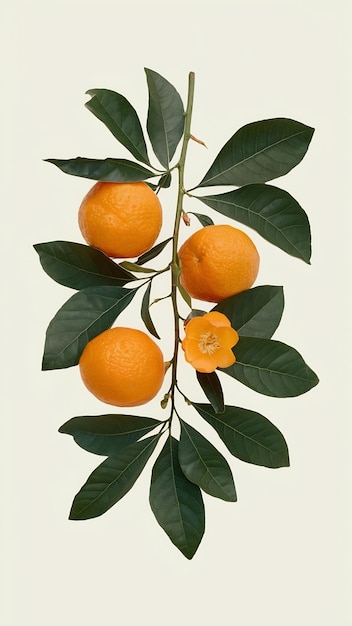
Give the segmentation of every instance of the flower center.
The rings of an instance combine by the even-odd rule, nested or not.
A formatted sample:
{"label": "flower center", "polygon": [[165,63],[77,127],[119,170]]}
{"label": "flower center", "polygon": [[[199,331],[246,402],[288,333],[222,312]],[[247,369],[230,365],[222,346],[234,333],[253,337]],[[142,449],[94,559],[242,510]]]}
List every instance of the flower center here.
{"label": "flower center", "polygon": [[200,335],[200,340],[198,344],[198,347],[201,353],[206,354],[211,354],[215,351],[220,348],[220,345],[218,337],[215,333],[209,332]]}

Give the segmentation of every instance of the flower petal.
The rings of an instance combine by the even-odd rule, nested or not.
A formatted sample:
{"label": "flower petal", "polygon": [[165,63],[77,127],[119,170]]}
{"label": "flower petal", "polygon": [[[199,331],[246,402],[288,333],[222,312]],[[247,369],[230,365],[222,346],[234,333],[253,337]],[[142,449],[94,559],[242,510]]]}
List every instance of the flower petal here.
{"label": "flower petal", "polygon": [[216,370],[217,364],[212,356],[207,354],[203,354],[199,353],[199,357],[193,360],[190,364],[198,371],[204,373],[210,373]]}
{"label": "flower petal", "polygon": [[229,319],[223,314],[219,312],[215,311],[210,311],[212,312],[207,313],[203,316],[203,320],[204,318],[208,321],[214,326],[219,327],[231,327],[231,323]]}
{"label": "flower petal", "polygon": [[191,319],[186,325],[185,330],[187,338],[193,339],[199,341],[201,335],[206,333],[212,330],[211,324],[203,317],[196,317]]}
{"label": "flower petal", "polygon": [[232,328],[222,327],[217,329],[216,331],[221,347],[226,348],[231,348],[239,342],[239,337],[237,332]]}
{"label": "flower petal", "polygon": [[231,365],[236,362],[236,358],[234,354],[231,349],[223,348],[219,348],[214,355],[216,358],[217,366],[223,368],[229,367]]}
{"label": "flower petal", "polygon": [[183,341],[182,343],[182,347],[185,353],[185,357],[188,362],[192,362],[192,360],[201,356],[202,354],[199,349],[198,342],[198,341],[186,337]]}

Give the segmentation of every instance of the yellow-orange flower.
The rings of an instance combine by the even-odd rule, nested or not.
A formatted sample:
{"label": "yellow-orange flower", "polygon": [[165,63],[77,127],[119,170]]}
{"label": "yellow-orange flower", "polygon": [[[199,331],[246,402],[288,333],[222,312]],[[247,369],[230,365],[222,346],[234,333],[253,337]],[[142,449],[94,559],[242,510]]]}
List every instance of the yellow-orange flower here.
{"label": "yellow-orange flower", "polygon": [[189,363],[199,372],[208,373],[212,372],[218,367],[224,368],[228,367],[234,363],[236,359],[231,349],[238,341],[239,337],[237,333],[231,326],[229,319],[223,314],[219,312],[213,311],[202,316],[193,318],[187,323],[185,328],[186,336],[182,343],[182,347],[185,353],[185,359]]}

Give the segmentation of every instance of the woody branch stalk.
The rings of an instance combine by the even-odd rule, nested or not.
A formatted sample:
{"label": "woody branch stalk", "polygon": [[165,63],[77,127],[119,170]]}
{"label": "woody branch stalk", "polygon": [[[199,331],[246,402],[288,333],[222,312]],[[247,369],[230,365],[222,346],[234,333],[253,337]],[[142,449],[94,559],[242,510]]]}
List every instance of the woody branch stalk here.
{"label": "woody branch stalk", "polygon": [[191,137],[191,132],[190,134],[194,94],[194,88],[195,76],[194,72],[190,72],[189,75],[187,105],[185,115],[185,123],[182,148],[180,158],[177,165],[178,173],[178,192],[173,235],[172,262],[171,266],[172,272],[172,286],[171,297],[173,309],[174,323],[174,351],[172,363],[172,377],[170,390],[171,404],[171,410],[170,421],[174,410],[174,399],[175,389],[177,382],[177,366],[179,345],[180,341],[179,326],[180,317],[178,312],[177,301],[177,289],[179,273],[178,243],[180,224],[183,211],[183,199],[185,194],[184,179],[184,172],[188,143]]}

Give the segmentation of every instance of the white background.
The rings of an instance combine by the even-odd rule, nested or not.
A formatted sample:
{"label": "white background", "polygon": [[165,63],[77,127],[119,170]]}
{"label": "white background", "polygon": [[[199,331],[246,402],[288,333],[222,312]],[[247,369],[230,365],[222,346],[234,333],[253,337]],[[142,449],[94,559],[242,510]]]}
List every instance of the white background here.
{"label": "white background", "polygon": [[[351,163],[349,149],[351,139],[350,20],[347,1],[299,1],[197,2],[77,0],[55,2],[2,2],[2,154],[1,166],[2,238],[2,414],[1,490],[2,494],[1,621],[2,626],[91,626],[106,623],[127,626],[153,625],[238,626],[351,626],[351,542],[350,460],[351,421],[349,347],[351,194],[347,181]],[[48,158],[129,156],[84,106],[86,89],[100,87],[113,89],[128,97],[144,122],[147,109],[147,90],[143,67],[153,68],[173,83],[185,101],[188,71],[196,72],[196,89],[192,132],[206,142],[208,149],[191,144],[187,168],[187,186],[197,184],[222,145],[242,124],[270,117],[291,117],[316,128],[310,149],[299,167],[275,183],[289,191],[309,213],[313,236],[312,266],[288,256],[251,232],[262,259],[257,284],[285,285],[286,305],[284,317],[275,337],[297,348],[321,379],[317,388],[298,398],[281,400],[264,397],[223,376],[226,402],[262,412],[282,430],[290,448],[291,468],[278,470],[258,468],[229,457],[220,441],[213,439],[229,460],[234,473],[239,500],[235,505],[206,497],[206,535],[193,561],[186,560],[156,523],[147,500],[152,461],[129,494],[104,516],[87,522],[68,522],[68,512],[74,495],[101,459],[80,449],[70,437],[56,432],[61,424],[74,415],[104,413],[112,409],[94,399],[82,385],[77,368],[41,373],[42,348],[47,324],[72,291],[54,283],[42,271],[32,244],[59,239],[83,242],[77,224],[77,209],[91,182],[65,175],[42,159]],[[170,328],[167,308],[157,304],[152,315],[163,335],[163,350],[169,352]],[[162,195],[165,219],[161,239],[169,235],[176,198],[174,188]],[[180,379],[193,399],[204,400],[187,366],[182,365]],[[119,321],[141,327],[137,299]],[[211,438],[215,435],[195,417],[193,410],[179,405],[185,417]],[[227,221],[194,201],[187,202],[188,210],[208,212],[218,224]],[[164,418],[156,398],[141,414]],[[200,226],[193,220],[190,229],[182,229],[183,239]]]}

